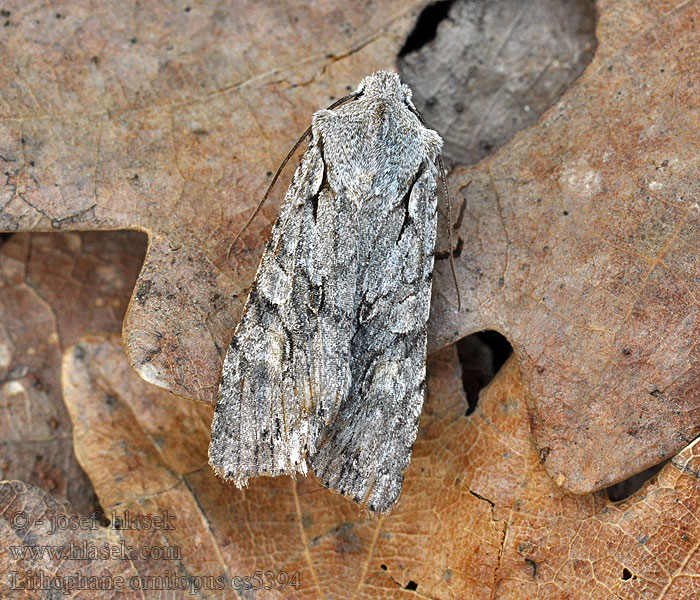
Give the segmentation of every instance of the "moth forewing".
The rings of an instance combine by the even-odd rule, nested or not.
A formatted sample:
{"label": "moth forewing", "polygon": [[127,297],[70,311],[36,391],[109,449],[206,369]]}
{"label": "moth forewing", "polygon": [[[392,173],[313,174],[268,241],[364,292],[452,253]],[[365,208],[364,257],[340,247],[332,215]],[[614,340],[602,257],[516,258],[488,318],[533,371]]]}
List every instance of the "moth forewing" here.
{"label": "moth forewing", "polygon": [[374,511],[389,512],[400,493],[404,472],[408,466],[424,395],[426,342],[437,215],[437,161],[442,143],[437,133],[425,127],[411,103],[411,92],[394,73],[379,71],[365,78],[354,94],[355,99],[331,110],[318,111],[312,119],[311,140],[292,181],[259,266],[256,279],[224,363],[209,452],[210,462],[217,473],[241,486],[252,476],[306,473],[308,462],[322,483]]}

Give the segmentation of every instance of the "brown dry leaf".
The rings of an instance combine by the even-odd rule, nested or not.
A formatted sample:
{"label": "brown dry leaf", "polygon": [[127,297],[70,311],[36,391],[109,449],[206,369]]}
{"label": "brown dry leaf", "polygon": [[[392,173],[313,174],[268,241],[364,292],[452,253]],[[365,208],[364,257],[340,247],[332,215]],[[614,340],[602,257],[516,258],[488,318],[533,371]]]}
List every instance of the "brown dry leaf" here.
{"label": "brown dry leaf", "polygon": [[0,228],[10,230],[139,228],[149,234],[149,250],[123,330],[129,359],[147,381],[187,397],[213,402],[224,356],[282,194],[266,207],[235,249],[231,263],[226,259],[230,243],[246,221],[269,180],[269,175],[310,122],[311,112],[353,89],[369,71],[393,66],[395,56],[423,1],[393,0],[371,4],[358,0],[342,2],[238,2],[233,10],[214,2],[164,5],[153,0],[129,5],[104,1],[90,6],[76,0],[55,7],[16,1],[6,7],[0,43],[0,145]]}
{"label": "brown dry leaf", "polygon": [[[119,586],[121,577],[124,592],[100,593],[100,598],[117,598],[121,600],[143,599],[141,592],[129,589],[128,583],[137,573],[131,561],[112,559],[83,559],[78,553],[84,548],[119,548],[122,541],[119,532],[100,526],[97,521],[84,520],[81,524],[81,518],[67,502],[59,502],[41,488],[19,481],[2,481],[0,485],[0,574],[3,598],[9,600],[33,600],[37,598],[94,598],[98,592],[80,592],[78,577],[88,578],[95,577]],[[56,554],[62,551],[72,553],[68,559]],[[59,592],[53,587],[58,580],[62,587]]]}
{"label": "brown dry leaf", "polygon": [[63,350],[91,331],[118,332],[145,253],[145,236],[134,232],[89,233],[15,234],[0,244],[0,479],[19,479],[40,485],[46,490],[69,501],[80,512],[89,512],[93,507],[93,493],[90,483],[75,460],[70,420],[62,399],[60,384],[60,363]]}
{"label": "brown dry leaf", "polygon": [[674,455],[700,432],[700,274],[697,258],[700,241],[700,142],[697,133],[700,128],[700,2],[639,2],[599,2],[597,53],[581,77],[540,120],[475,168],[455,171],[450,182],[454,190],[459,236],[457,269],[462,288],[463,312],[457,313],[447,265],[439,264],[431,319],[434,349],[478,329],[494,329],[506,336],[513,346],[532,399],[530,409],[534,436],[549,474],[566,489],[581,493],[602,488]]}
{"label": "brown dry leaf", "polygon": [[[74,424],[76,452],[108,514],[157,515],[169,510],[174,530],[118,531],[118,539],[135,549],[180,548],[179,561],[133,560],[137,575],[154,577],[168,570],[191,577],[222,577],[230,587],[235,576],[253,575],[257,570],[299,574],[300,589],[269,592],[264,598],[460,598],[554,599],[575,598],[686,599],[696,596],[700,530],[697,514],[700,491],[700,458],[694,445],[682,452],[639,492],[619,504],[611,503],[602,492],[579,497],[562,492],[545,473],[531,440],[523,389],[514,359],[509,362],[482,395],[478,409],[467,418],[459,363],[452,347],[439,352],[430,360],[427,400],[402,496],[392,515],[373,520],[360,514],[356,506],[319,485],[313,478],[258,479],[242,492],[214,477],[205,460],[212,407],[176,399],[146,384],[130,370],[118,341],[92,337],[67,352],[64,361],[65,396]],[[0,502],[3,528],[16,510],[32,502],[47,502],[36,490],[23,500],[13,500],[14,511],[3,510],[9,501]],[[75,538],[66,531],[49,543],[62,544]],[[7,540],[27,538],[6,529],[2,534]],[[222,597],[213,592],[202,592],[202,597]],[[98,532],[94,540],[101,543],[106,533]]]}
{"label": "brown dry leaf", "polygon": [[[164,7],[149,1],[129,8],[107,2],[88,8],[78,1],[63,3],[60,9],[17,2],[5,9],[0,55],[0,155],[4,176],[0,190],[0,227],[12,230],[137,228],[149,233],[149,252],[123,329],[128,357],[145,380],[187,397],[213,401],[221,361],[280,199],[269,203],[226,262],[229,242],[244,223],[266,183],[263,164],[272,170],[317,109],[355,85],[370,70],[391,67],[423,1],[351,2],[246,3],[229,12],[210,4]],[[674,454],[698,433],[697,307],[698,144],[698,2],[610,2],[598,2],[598,49],[586,72],[538,122],[476,168],[456,172],[451,178],[460,240],[456,250],[464,310],[458,315],[446,262],[436,269],[432,345],[434,349],[478,329],[495,328],[511,340],[532,396],[533,428],[548,471],[566,488],[580,492],[601,488]]]}

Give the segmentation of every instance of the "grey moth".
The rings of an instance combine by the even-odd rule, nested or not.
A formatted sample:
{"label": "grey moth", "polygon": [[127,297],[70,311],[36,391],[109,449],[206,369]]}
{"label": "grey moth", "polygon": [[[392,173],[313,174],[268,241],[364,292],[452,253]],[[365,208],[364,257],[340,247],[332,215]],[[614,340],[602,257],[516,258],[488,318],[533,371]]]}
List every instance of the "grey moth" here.
{"label": "grey moth", "polygon": [[375,512],[389,512],[400,495],[404,471],[408,468],[424,397],[426,344],[437,221],[437,166],[443,141],[435,131],[426,128],[411,101],[411,90],[392,72],[378,71],[364,78],[350,100],[337,107],[313,114],[310,143],[295,173],[259,265],[255,281],[225,359],[211,435],[209,461],[217,474],[243,487],[251,477],[306,474],[310,467],[322,484]]}

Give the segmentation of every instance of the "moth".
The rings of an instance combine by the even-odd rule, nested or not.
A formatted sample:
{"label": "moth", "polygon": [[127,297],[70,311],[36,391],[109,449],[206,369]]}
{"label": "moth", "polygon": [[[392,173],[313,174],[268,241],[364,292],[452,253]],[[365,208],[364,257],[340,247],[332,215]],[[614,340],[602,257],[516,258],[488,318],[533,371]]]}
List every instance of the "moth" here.
{"label": "moth", "polygon": [[217,474],[241,487],[252,477],[305,474],[310,467],[323,484],[375,512],[388,513],[400,495],[404,471],[408,468],[425,392],[426,326],[429,310],[437,224],[437,181],[442,141],[436,132],[427,128],[411,101],[411,91],[394,72],[378,71],[364,78],[354,94],[313,115],[309,144],[295,173],[265,249],[250,294],[225,359],[211,435],[209,461]]}

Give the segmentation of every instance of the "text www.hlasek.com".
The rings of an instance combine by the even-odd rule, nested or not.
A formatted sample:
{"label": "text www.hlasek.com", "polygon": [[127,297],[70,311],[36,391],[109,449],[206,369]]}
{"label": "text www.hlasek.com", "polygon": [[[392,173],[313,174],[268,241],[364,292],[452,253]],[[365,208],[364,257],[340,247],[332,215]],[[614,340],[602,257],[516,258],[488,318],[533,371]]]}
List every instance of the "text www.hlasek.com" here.
{"label": "text www.hlasek.com", "polygon": [[44,559],[59,560],[133,560],[137,559],[146,560],[182,560],[181,548],[177,546],[144,546],[136,548],[126,544],[123,540],[117,545],[104,544],[99,546],[86,541],[81,543],[72,543],[59,546],[47,545],[21,546],[9,546],[9,554],[15,560],[29,559],[36,560]]}

